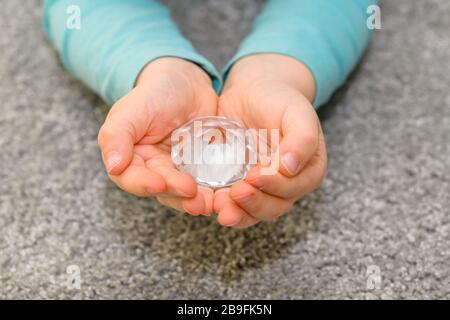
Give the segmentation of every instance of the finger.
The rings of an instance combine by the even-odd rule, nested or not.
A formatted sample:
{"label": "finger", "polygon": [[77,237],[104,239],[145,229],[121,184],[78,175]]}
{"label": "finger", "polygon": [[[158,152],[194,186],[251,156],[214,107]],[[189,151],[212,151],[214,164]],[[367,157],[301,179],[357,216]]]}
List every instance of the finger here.
{"label": "finger", "polygon": [[279,148],[280,160],[280,172],[284,175],[290,177],[297,175],[313,156],[317,151],[320,130],[319,123],[316,113],[313,108],[305,97],[300,96],[297,105],[292,105],[287,108],[283,116],[281,126],[281,131],[282,137]]}
{"label": "finger", "polygon": [[205,215],[210,216],[213,211],[214,193],[214,191],[210,188],[205,187],[201,186],[198,186],[198,193],[201,193],[203,196],[205,205],[203,215]]}
{"label": "finger", "polygon": [[159,174],[164,178],[166,185],[166,193],[177,196],[186,197],[194,197],[197,192],[197,185],[193,177],[186,173],[180,171],[174,166],[169,153],[162,151],[161,149],[151,145],[136,145],[134,151],[138,155],[143,159],[147,159],[145,162],[146,167]]}
{"label": "finger", "polygon": [[163,194],[156,197],[159,203],[161,203],[161,204],[174,209],[181,212],[186,212],[183,207],[181,202],[181,198],[175,196]]}
{"label": "finger", "polygon": [[132,158],[134,141],[134,137],[130,133],[130,132],[120,127],[114,128],[114,126],[109,123],[105,123],[99,131],[98,140],[99,143],[103,161],[108,173],[112,175],[120,175],[130,163]]}
{"label": "finger", "polygon": [[170,194],[182,197],[189,198],[194,197],[197,193],[197,185],[194,179],[189,174],[182,172],[178,171],[177,169],[162,165],[157,167],[148,166],[154,171],[158,173],[163,177],[166,184],[167,188],[166,192]]}
{"label": "finger", "polygon": [[230,198],[241,208],[247,212],[247,213],[255,218],[266,221],[270,221],[274,220],[291,208],[293,202],[266,194],[244,181],[240,181],[233,185],[230,192]]}
{"label": "finger", "polygon": [[136,166],[132,165],[127,168],[122,174],[118,175],[110,175],[110,178],[122,189],[138,196],[151,196],[156,195],[165,191],[166,187],[164,180],[159,174],[154,172],[143,166]]}
{"label": "finger", "polygon": [[186,173],[180,172],[175,168],[168,165],[163,165],[155,167],[151,165],[147,167],[149,167],[154,171],[160,174],[164,178],[167,188],[166,193],[174,195],[189,198],[194,197],[197,193],[197,185],[193,177]]}
{"label": "finger", "polygon": [[245,181],[254,187],[268,194],[286,199],[291,198],[298,197],[303,192],[298,188],[301,183],[300,178],[300,174],[291,178],[285,176],[278,172],[272,175],[265,175],[261,174],[261,166],[257,166],[252,168],[246,176]]}
{"label": "finger", "polygon": [[326,171],[327,159],[323,135],[321,135],[318,152],[302,170],[299,174],[293,177],[287,177],[279,173],[272,175],[262,175],[260,166],[253,167],[246,176],[245,181],[256,188],[268,194],[286,199],[299,198],[313,191],[319,187],[324,177]]}
{"label": "finger", "polygon": [[245,228],[257,224],[259,220],[249,215],[242,209],[235,204],[231,199],[229,195],[230,188],[220,189],[214,193],[214,209],[218,214],[217,220],[219,224],[230,227],[241,228]]}
{"label": "finger", "polygon": [[228,202],[232,202],[232,201],[229,196],[230,188],[223,188],[215,191],[214,194],[213,208],[215,212],[219,212],[226,204]]}
{"label": "finger", "polygon": [[158,196],[157,199],[160,203],[164,205],[175,209],[181,212],[185,212],[190,214],[196,216],[200,215],[204,213],[205,203],[204,197],[202,194],[198,193],[195,197],[186,199],[181,197],[166,194]]}
{"label": "finger", "polygon": [[203,196],[200,192],[195,197],[191,198],[184,198],[167,194],[157,196],[157,200],[162,204],[177,210],[181,212],[186,212],[194,216],[197,216],[203,214],[205,206],[205,201]]}
{"label": "finger", "polygon": [[219,212],[217,219],[218,223],[224,226],[236,228],[246,228],[256,224],[261,221],[246,213],[242,208],[231,202],[225,205]]}
{"label": "finger", "polygon": [[167,194],[164,194],[157,197],[158,201],[162,204],[170,207],[182,212],[186,212],[190,214],[195,216],[200,215],[204,215],[208,216],[211,215],[212,209],[213,196],[213,192],[210,188],[199,187],[199,191],[195,197],[189,198],[184,198]]}
{"label": "finger", "polygon": [[134,144],[144,136],[146,129],[151,120],[150,116],[145,107],[140,108],[139,106],[144,106],[142,99],[133,91],[132,91],[116,103],[111,109],[107,117],[98,134],[98,141],[106,169],[110,175],[118,175],[124,171],[130,163],[133,155],[133,150]]}

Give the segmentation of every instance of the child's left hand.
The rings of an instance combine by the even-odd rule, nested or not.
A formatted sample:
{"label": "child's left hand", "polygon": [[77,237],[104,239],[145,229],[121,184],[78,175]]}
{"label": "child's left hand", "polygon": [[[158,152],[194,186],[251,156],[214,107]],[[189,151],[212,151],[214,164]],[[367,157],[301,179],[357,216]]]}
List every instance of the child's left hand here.
{"label": "child's left hand", "polygon": [[290,57],[274,54],[260,54],[242,58],[232,67],[222,94],[219,98],[218,114],[242,121],[246,127],[260,129],[280,129],[280,169],[275,175],[261,175],[259,166],[252,168],[244,181],[240,181],[230,188],[217,190],[214,197],[214,210],[219,213],[218,220],[221,225],[243,228],[253,225],[262,220],[273,220],[289,210],[294,201],[317,188],[325,175],[327,160],[325,143],[319,120],[310,102],[314,95],[314,80],[308,69],[302,64]]}

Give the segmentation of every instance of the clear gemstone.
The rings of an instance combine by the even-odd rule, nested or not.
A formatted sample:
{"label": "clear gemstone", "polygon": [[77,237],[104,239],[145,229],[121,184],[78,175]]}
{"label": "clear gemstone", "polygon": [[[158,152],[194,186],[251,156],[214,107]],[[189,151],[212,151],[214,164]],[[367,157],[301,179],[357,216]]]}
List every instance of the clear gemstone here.
{"label": "clear gemstone", "polygon": [[179,170],[187,173],[194,177],[198,184],[210,187],[217,188],[228,186],[244,178],[249,170],[251,166],[249,162],[249,153],[252,149],[251,136],[246,135],[244,127],[239,123],[224,117],[214,116],[197,118],[176,129],[172,135],[172,159]]}

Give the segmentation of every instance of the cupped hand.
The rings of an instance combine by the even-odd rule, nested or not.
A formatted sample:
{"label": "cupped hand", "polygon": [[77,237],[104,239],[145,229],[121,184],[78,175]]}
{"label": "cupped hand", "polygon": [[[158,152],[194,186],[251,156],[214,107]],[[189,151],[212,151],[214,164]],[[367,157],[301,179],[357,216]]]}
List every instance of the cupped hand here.
{"label": "cupped hand", "polygon": [[314,190],[320,185],[326,170],[327,158],[324,138],[318,117],[310,102],[314,96],[315,86],[313,77],[307,67],[293,58],[276,54],[257,54],[240,59],[232,68],[218,103],[218,114],[241,121],[247,128],[264,129],[279,129],[280,134],[279,155],[279,169],[272,174],[266,175],[261,173],[261,165],[257,165],[250,170],[244,181],[238,182],[229,188],[216,191],[214,197],[214,209],[218,214],[218,222],[223,225],[241,228],[253,225],[263,220],[273,220],[289,210],[295,200]]}
{"label": "cupped hand", "polygon": [[216,114],[217,104],[217,96],[212,87],[210,78],[200,67],[188,61],[172,57],[163,57],[150,62],[143,70],[138,78],[135,88],[114,104],[99,132],[98,138],[103,160],[109,176],[120,188],[138,196],[156,196],[161,203],[181,211],[186,211],[194,215],[202,214],[208,215],[212,212],[213,198],[213,191],[207,188],[199,187],[191,176],[176,169],[172,162],[170,154],[172,131],[186,122],[196,117]]}

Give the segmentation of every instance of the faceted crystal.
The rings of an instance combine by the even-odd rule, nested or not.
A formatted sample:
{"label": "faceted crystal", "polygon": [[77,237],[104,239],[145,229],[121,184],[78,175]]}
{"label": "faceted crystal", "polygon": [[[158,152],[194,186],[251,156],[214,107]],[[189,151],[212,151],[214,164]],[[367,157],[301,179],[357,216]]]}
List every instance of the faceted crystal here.
{"label": "faceted crystal", "polygon": [[217,188],[228,186],[244,178],[249,170],[251,166],[249,162],[249,153],[252,149],[251,136],[246,135],[244,128],[240,123],[223,117],[215,116],[197,118],[176,129],[172,135],[172,148],[171,153],[173,161],[179,170],[187,173],[194,177],[198,184],[210,187]]}

